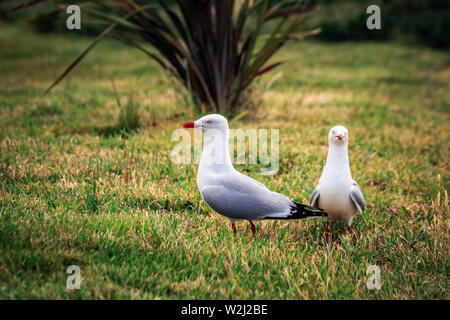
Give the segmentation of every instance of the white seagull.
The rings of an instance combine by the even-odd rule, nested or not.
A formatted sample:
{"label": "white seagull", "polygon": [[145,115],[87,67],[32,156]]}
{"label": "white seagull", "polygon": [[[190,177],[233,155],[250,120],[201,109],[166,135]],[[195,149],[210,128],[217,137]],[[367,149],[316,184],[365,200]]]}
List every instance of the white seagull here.
{"label": "white seagull", "polygon": [[196,121],[184,123],[183,128],[197,128],[203,131],[205,140],[197,175],[197,185],[204,201],[214,210],[220,214],[229,218],[234,234],[236,234],[235,220],[245,219],[249,221],[253,235],[257,232],[252,220],[269,219],[297,219],[323,217],[327,215],[324,211],[291,201],[284,195],[271,191],[261,183],[235,170],[232,164],[228,148],[229,132],[228,120],[219,114],[212,114],[203,117]]}
{"label": "white seagull", "polygon": [[350,170],[348,152],[348,132],[346,128],[342,126],[336,126],[330,129],[328,137],[329,147],[327,160],[321,177],[317,186],[311,195],[310,206],[317,208],[321,208],[328,213],[326,225],[328,234],[330,230],[328,219],[335,219],[343,220],[347,225],[347,231],[351,234],[352,231],[351,226],[352,220],[355,215],[356,211],[363,212],[366,206],[363,195],[358,185],[352,178]]}

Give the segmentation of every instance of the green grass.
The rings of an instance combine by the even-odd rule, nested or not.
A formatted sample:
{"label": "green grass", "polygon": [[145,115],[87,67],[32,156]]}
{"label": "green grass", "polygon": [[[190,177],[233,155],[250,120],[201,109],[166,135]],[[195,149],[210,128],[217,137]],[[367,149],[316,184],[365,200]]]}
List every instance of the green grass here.
{"label": "green grass", "polygon": [[[450,58],[447,53],[387,43],[357,43],[325,44],[309,41],[291,45],[281,51],[280,58],[289,62],[263,80],[255,96],[261,108],[250,118],[230,122],[233,128],[280,128],[280,171],[274,176],[259,176],[259,166],[241,165],[237,168],[297,201],[307,202],[320,176],[327,154],[327,132],[331,126],[343,123],[350,131],[350,155],[352,172],[365,194],[368,209],[354,219],[355,238],[348,236],[341,222],[332,223],[332,238],[327,243],[322,220],[257,222],[257,235],[253,238],[247,223],[238,224],[238,237],[233,236],[228,220],[211,211],[201,199],[195,183],[196,165],[175,165],[170,161],[171,133],[183,123],[196,117],[171,80],[162,75],[157,65],[138,52],[110,41],[101,43],[74,72],[47,96],[41,96],[42,92],[91,40],[72,35],[51,35],[35,34],[21,27],[2,25],[0,36],[0,285],[0,299],[42,298],[47,299],[189,299],[230,299],[448,299],[449,269],[449,233],[448,174],[449,144]],[[66,268],[73,264],[80,266],[83,282],[80,290],[66,290]],[[380,266],[382,283],[381,290],[367,290],[366,269],[373,264]],[[140,122],[137,130],[120,130],[120,124],[136,117],[139,112]],[[118,106],[111,84],[112,76],[122,107]]]}

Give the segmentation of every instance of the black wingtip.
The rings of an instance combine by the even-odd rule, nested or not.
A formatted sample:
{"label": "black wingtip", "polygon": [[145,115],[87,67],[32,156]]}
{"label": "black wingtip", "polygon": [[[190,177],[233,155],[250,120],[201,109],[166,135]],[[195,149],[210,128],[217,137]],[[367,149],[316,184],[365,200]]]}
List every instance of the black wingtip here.
{"label": "black wingtip", "polygon": [[284,220],[289,219],[299,219],[314,218],[327,217],[328,213],[323,210],[319,208],[315,208],[310,206],[294,202],[293,203],[290,207],[290,211],[288,215],[284,217],[267,217],[263,219],[267,219]]}
{"label": "black wingtip", "polygon": [[329,215],[323,210],[319,208],[314,208],[310,206],[298,203],[295,203],[295,206],[291,206],[291,211],[287,219],[295,219],[316,218],[325,217]]}

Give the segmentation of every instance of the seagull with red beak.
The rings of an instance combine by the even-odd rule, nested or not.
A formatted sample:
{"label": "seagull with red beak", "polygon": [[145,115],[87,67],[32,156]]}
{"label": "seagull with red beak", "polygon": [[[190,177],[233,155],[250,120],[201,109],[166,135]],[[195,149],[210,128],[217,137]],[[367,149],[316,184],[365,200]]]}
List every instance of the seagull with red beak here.
{"label": "seagull with red beak", "polygon": [[350,170],[348,152],[348,132],[346,128],[342,126],[336,126],[330,129],[328,137],[329,147],[327,160],[321,177],[317,186],[314,190],[311,196],[310,205],[316,208],[323,208],[328,214],[326,225],[328,234],[330,230],[328,219],[336,219],[343,220],[347,225],[347,232],[352,233],[351,224],[357,210],[361,213],[365,210],[365,201],[362,193],[358,185],[352,178]]}
{"label": "seagull with red beak", "polygon": [[229,129],[227,118],[217,114],[210,114],[196,121],[184,123],[183,128],[195,128],[201,130],[204,134],[204,144],[197,175],[197,185],[203,199],[213,210],[229,219],[234,233],[236,234],[235,220],[248,220],[251,226],[251,230],[254,235],[257,230],[252,220],[271,219],[299,219],[323,217],[327,215],[323,210],[314,208],[292,201],[282,194],[270,191],[265,185],[235,170],[232,164],[228,147]]}

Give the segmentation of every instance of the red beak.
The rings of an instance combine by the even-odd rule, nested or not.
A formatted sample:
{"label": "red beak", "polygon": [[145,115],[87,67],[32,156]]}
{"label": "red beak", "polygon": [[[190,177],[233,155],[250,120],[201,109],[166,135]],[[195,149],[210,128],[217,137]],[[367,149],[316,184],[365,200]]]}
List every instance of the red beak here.
{"label": "red beak", "polygon": [[340,134],[336,137],[340,140],[344,140],[344,138],[343,134]]}
{"label": "red beak", "polygon": [[186,128],[194,128],[195,126],[193,121],[189,122],[187,122],[183,124],[183,127]]}

